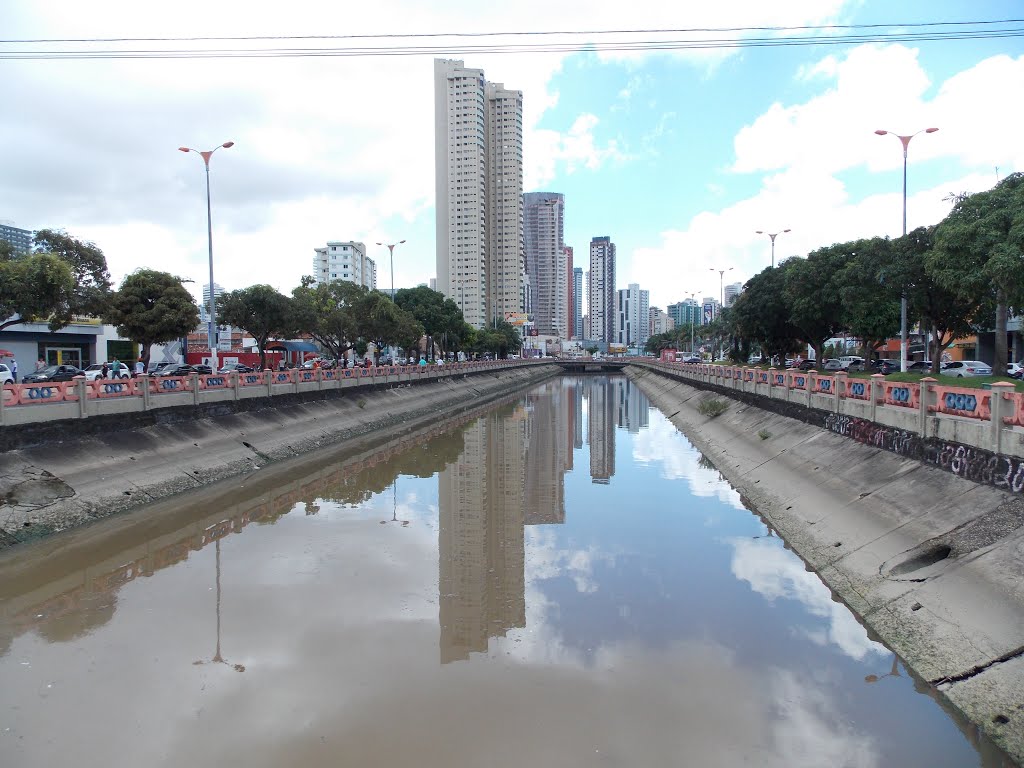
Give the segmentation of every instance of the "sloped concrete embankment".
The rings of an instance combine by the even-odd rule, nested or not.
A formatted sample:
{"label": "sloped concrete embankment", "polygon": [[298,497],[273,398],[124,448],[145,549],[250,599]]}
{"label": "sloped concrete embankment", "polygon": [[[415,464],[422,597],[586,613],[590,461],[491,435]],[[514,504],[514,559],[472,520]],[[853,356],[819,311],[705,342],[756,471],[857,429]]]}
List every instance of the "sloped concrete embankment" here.
{"label": "sloped concrete embankment", "polygon": [[557,369],[547,366],[496,371],[417,384],[367,390],[357,389],[332,399],[265,407],[255,411],[155,424],[130,430],[95,433],[0,453],[0,547],[70,528],[235,475],[251,472],[269,463],[347,441],[363,443],[381,441],[558,374]]}
{"label": "sloped concrete embankment", "polygon": [[[815,426],[705,391],[647,369],[632,367],[626,373],[651,399],[844,602],[925,681],[1019,763],[1024,761],[1024,500],[1020,495],[972,482],[916,460],[865,445]],[[726,411],[713,419],[700,414],[698,404],[714,398],[726,401]]]}

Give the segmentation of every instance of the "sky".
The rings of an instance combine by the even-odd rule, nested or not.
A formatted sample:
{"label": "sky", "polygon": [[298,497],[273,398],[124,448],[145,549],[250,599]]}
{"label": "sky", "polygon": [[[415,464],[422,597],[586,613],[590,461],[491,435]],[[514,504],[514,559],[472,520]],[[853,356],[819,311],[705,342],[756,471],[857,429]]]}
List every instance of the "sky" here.
{"label": "sky", "polygon": [[[1017,0],[881,2],[877,0],[736,0],[728,3],[584,2],[489,4],[467,18],[462,2],[398,0],[354,4],[295,1],[266,7],[240,2],[148,4],[118,0],[5,0],[0,6],[0,148],[0,220],[28,230],[56,228],[97,244],[105,252],[115,285],[137,268],[163,269],[189,280],[197,298],[208,278],[204,169],[200,156],[176,151],[182,145],[205,150],[233,140],[210,160],[215,281],[230,290],[265,282],[288,294],[311,269],[314,249],[330,240],[363,240],[378,266],[378,287],[391,284],[388,250],[374,243],[407,240],[393,252],[396,288],[426,283],[434,276],[433,57],[444,55],[483,69],[487,79],[524,92],[524,191],[562,192],[566,201],[565,237],[586,272],[590,238],[607,235],[617,244],[617,288],[636,282],[659,308],[689,297],[718,296],[722,283],[743,282],[772,263],[768,232],[777,232],[776,261],[849,239],[901,234],[902,152],[898,138],[874,134],[876,128],[907,135],[931,126],[940,131],[915,137],[908,155],[908,228],[936,223],[949,211],[949,194],[984,190],[1009,173],[1024,170],[1024,37],[821,45],[749,46],[753,37],[806,36],[809,32],[716,32],[703,35],[749,43],[701,49],[617,51],[595,49],[594,41],[700,38],[692,32],[497,38],[500,43],[568,42],[563,51],[481,54],[467,47],[495,43],[495,38],[454,37],[458,33],[705,29],[987,21],[1024,17]],[[433,50],[416,55],[223,58],[11,59],[2,55],[31,51],[346,47],[432,45]],[[395,38],[267,41],[26,43],[9,41],[61,39],[383,35]]]}

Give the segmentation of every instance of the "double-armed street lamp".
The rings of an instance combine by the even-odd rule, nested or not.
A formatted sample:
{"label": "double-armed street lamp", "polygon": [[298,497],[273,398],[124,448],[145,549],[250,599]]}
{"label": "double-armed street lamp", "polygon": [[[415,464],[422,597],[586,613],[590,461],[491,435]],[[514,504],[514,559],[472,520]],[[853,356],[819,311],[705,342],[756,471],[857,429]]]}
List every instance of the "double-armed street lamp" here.
{"label": "double-armed street lamp", "polygon": [[718,272],[720,276],[720,311],[724,306],[724,274],[733,270],[733,266],[726,269],[722,269],[710,268],[710,271]]}
{"label": "double-armed street lamp", "polygon": [[785,229],[780,232],[770,233],[760,230],[756,230],[756,234],[767,234],[771,241],[771,257],[772,267],[774,270],[775,264],[775,241],[777,236],[783,233],[787,233],[791,232],[791,229]]}
{"label": "double-armed street lamp", "polygon": [[394,282],[393,255],[394,249],[398,244],[402,244],[407,241],[403,239],[396,243],[386,244],[381,242],[377,242],[376,245],[381,246],[386,246],[389,250],[390,263],[391,283],[391,295],[392,301],[394,301],[395,295]]}
{"label": "double-armed street lamp", "polygon": [[[901,141],[903,152],[903,181],[902,204],[902,233],[905,237],[907,230],[907,161],[909,144],[912,138],[921,133],[934,133],[940,129],[934,127],[930,127],[909,135],[899,135],[886,130],[878,129],[874,133],[881,136],[892,134]],[[908,303],[905,286],[901,292],[901,315],[900,366],[901,372],[907,372],[908,344],[908,327],[907,323]]]}
{"label": "double-armed street lamp", "polygon": [[691,345],[690,353],[692,357],[695,353],[694,331],[696,310],[698,305],[695,299],[697,292],[689,292],[684,294],[690,297],[691,304],[687,307],[691,322],[691,339],[690,337]]}
{"label": "double-armed street lamp", "polygon": [[213,149],[206,151],[201,151],[186,147],[179,147],[179,151],[187,153],[194,152],[203,158],[206,175],[206,193],[208,228],[209,269],[208,332],[208,344],[210,349],[211,367],[215,372],[219,367],[218,362],[215,301],[212,238],[212,224],[210,194],[210,159],[216,150],[222,148],[229,148],[234,145],[234,141],[228,141]]}

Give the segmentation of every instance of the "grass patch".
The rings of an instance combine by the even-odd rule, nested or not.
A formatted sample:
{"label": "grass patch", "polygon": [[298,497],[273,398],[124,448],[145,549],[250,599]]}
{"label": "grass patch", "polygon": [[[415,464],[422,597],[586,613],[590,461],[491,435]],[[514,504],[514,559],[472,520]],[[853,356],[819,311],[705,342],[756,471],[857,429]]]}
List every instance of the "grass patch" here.
{"label": "grass patch", "polygon": [[758,437],[763,440],[767,440],[772,436],[770,432],[766,429],[761,429],[758,433]]}
{"label": "grass patch", "polygon": [[700,414],[712,418],[719,416],[728,409],[728,402],[718,398],[711,398],[702,401],[698,404],[697,409]]}
{"label": "grass patch", "polygon": [[[886,380],[891,381],[916,383],[926,376],[930,376],[943,386],[952,386],[983,389],[986,385],[990,385],[995,382],[1004,382],[1013,384],[1017,392],[1024,392],[1024,381],[1019,381],[1007,376],[968,377],[958,378],[941,374],[936,375],[929,373],[896,372],[885,376]],[[854,372],[849,374],[849,378],[870,378],[872,374],[867,372]]]}

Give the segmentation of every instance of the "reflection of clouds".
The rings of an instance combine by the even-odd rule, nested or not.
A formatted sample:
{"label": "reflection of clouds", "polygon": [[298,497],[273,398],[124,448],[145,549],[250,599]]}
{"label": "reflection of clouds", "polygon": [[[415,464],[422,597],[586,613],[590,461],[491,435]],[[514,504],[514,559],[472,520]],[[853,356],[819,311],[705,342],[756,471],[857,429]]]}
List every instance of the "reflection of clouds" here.
{"label": "reflection of clouds", "polygon": [[574,583],[578,592],[587,594],[596,592],[599,588],[593,577],[593,568],[595,560],[604,560],[613,563],[611,556],[598,553],[594,548],[571,550],[558,548],[556,535],[553,530],[535,526],[525,528],[526,557],[529,568],[526,577],[528,582],[553,579],[562,576],[570,578]]}
{"label": "reflection of clouds", "polygon": [[869,639],[865,628],[859,624],[847,607],[832,600],[829,590],[814,573],[805,570],[804,565],[797,557],[783,548],[780,543],[771,539],[735,539],[731,541],[734,550],[731,569],[736,578],[748,582],[755,591],[769,600],[780,598],[793,599],[801,602],[810,614],[829,619],[829,628],[809,630],[806,635],[813,641],[823,645],[826,640],[837,646],[843,653],[853,659],[860,660],[870,653],[885,657],[889,653],[882,645]]}
{"label": "reflection of clouds", "polygon": [[879,764],[879,759],[873,742],[867,734],[857,733],[837,710],[823,688],[815,687],[788,670],[776,669],[771,674],[771,687],[778,719],[773,727],[772,762],[768,764],[795,768],[825,766],[842,766],[848,768],[868,768]]}
{"label": "reflection of clouds", "polygon": [[636,462],[649,465],[661,464],[663,477],[670,480],[683,479],[687,481],[691,493],[698,497],[714,497],[736,509],[745,509],[738,493],[724,480],[716,470],[705,468],[699,464],[701,455],[671,423],[660,413],[652,412],[649,427],[633,435],[633,457]]}

